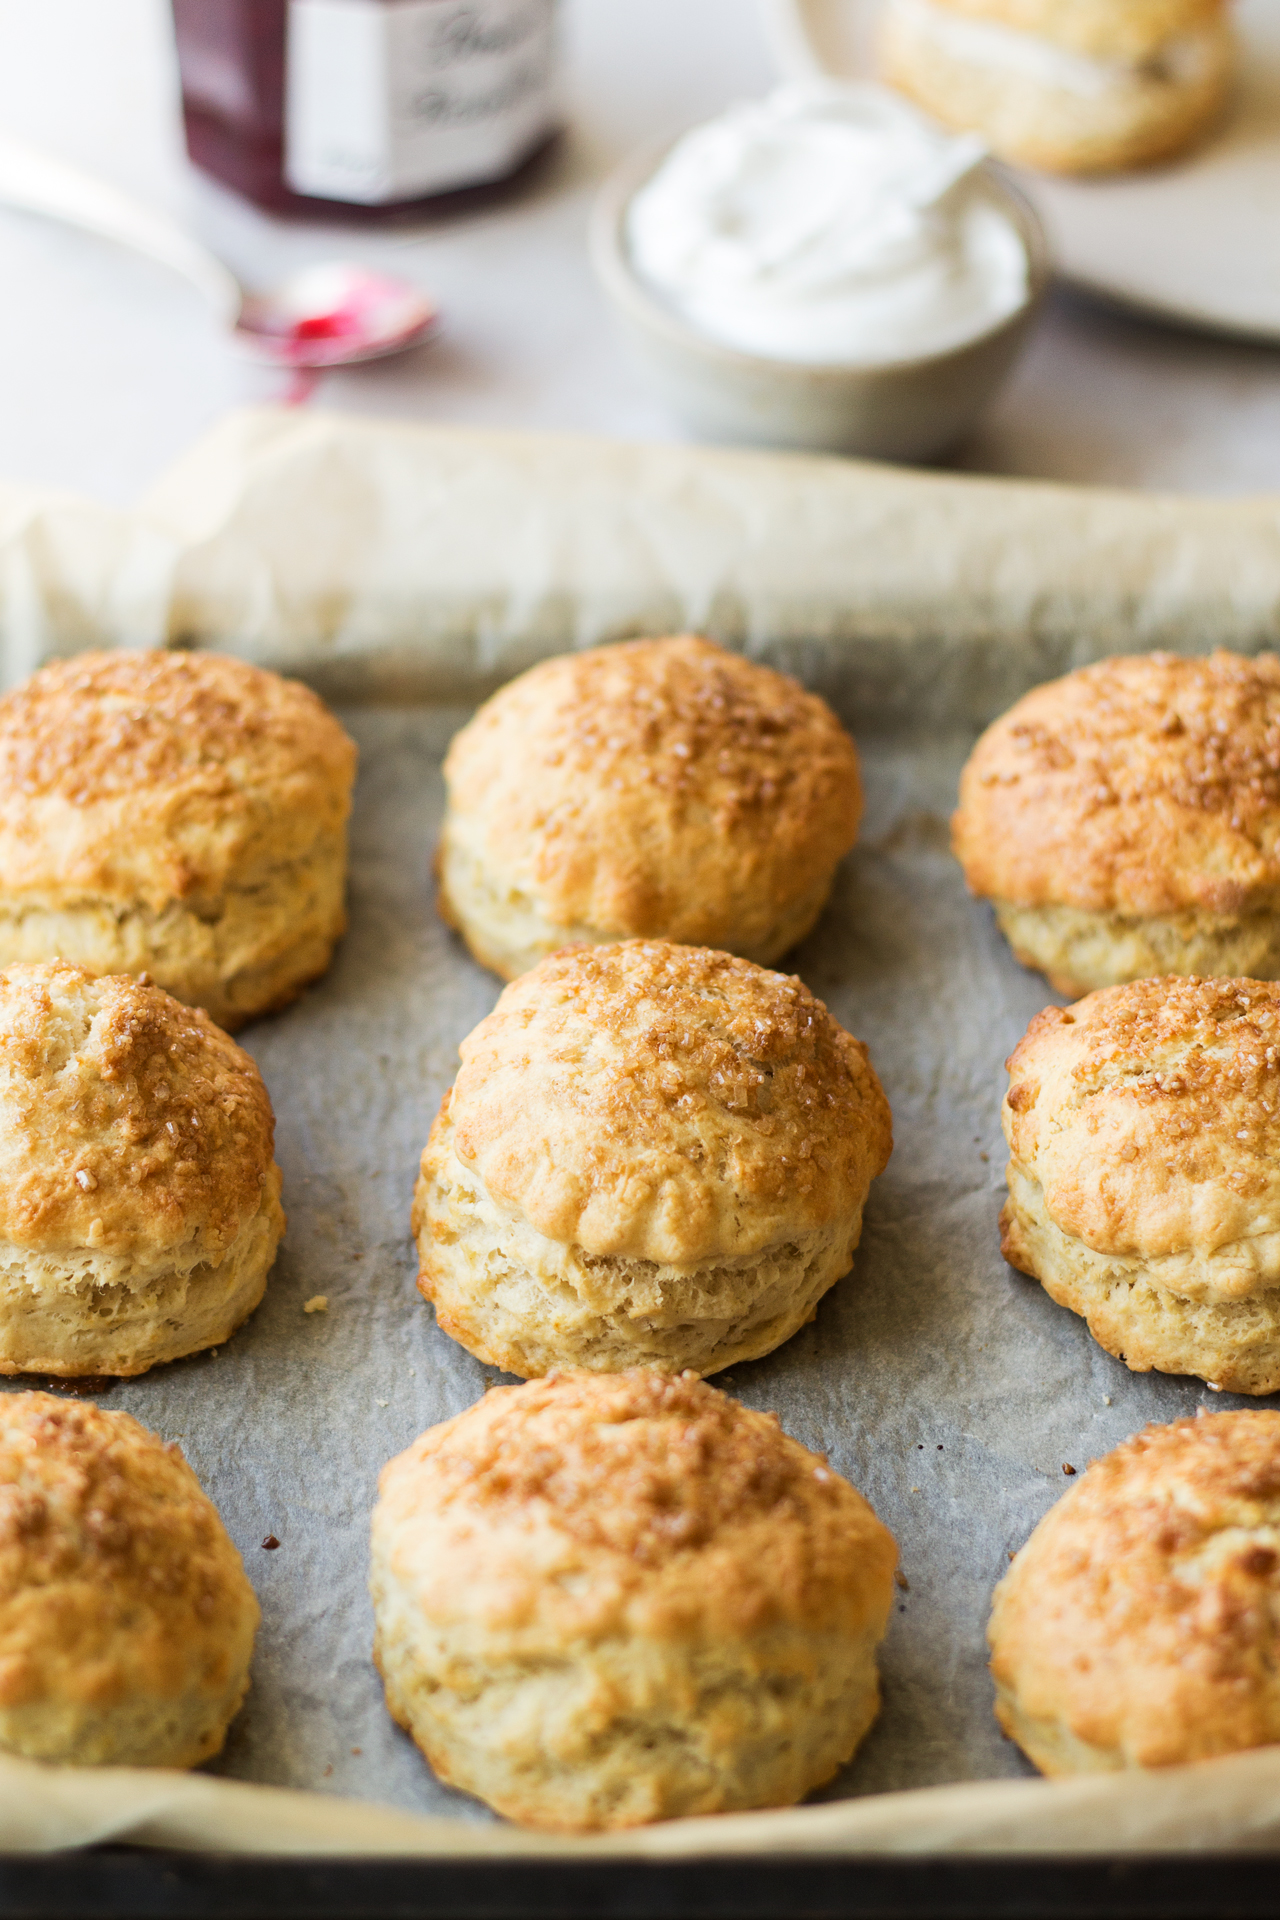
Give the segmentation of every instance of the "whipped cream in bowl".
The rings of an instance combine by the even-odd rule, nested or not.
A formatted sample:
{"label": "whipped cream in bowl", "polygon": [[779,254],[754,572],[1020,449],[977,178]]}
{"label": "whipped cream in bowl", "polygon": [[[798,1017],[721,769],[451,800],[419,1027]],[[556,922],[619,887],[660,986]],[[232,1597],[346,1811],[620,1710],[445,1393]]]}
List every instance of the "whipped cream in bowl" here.
{"label": "whipped cream in bowl", "polygon": [[1033,212],[988,162],[980,141],[943,132],[899,97],[879,87],[815,80],[785,86],[690,132],[663,151],[637,156],[605,185],[592,222],[592,259],[631,340],[685,421],[715,437],[873,453],[892,458],[927,458],[960,437],[1008,369],[1048,278],[1045,243]]}

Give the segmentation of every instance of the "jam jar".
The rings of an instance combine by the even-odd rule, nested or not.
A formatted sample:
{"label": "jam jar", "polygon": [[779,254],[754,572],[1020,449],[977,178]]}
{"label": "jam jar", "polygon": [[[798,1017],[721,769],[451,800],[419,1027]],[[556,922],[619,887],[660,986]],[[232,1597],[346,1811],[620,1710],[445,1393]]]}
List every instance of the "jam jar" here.
{"label": "jam jar", "polygon": [[173,0],[187,146],[193,162],[257,203],[278,211],[377,216],[464,204],[523,174],[559,130],[556,0]]}

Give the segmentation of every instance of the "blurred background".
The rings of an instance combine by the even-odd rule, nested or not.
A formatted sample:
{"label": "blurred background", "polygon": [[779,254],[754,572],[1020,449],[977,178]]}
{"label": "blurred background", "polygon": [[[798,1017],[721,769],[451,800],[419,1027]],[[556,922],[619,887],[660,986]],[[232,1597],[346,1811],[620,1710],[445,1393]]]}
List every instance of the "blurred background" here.
{"label": "blurred background", "polygon": [[[751,0],[563,0],[566,134],[528,183],[486,208],[373,228],[269,216],[192,168],[186,158],[169,0],[0,0],[0,131],[34,141],[179,220],[251,284],[265,285],[314,260],[346,257],[402,274],[437,299],[444,319],[438,337],[401,357],[320,375],[307,404],[404,420],[595,433],[634,439],[680,439],[683,431],[626,358],[587,259],[586,220],[598,184],[636,144],[674,134],[743,97],[763,94],[778,78],[763,24]],[[291,376],[240,357],[194,292],[157,266],[49,222],[0,208],[0,350],[5,370],[0,419],[0,474],[125,503],[187,445],[232,406],[285,399]],[[972,471],[1220,494],[1280,488],[1280,348],[1216,337],[1153,322],[1059,287],[1015,376],[950,464]]]}

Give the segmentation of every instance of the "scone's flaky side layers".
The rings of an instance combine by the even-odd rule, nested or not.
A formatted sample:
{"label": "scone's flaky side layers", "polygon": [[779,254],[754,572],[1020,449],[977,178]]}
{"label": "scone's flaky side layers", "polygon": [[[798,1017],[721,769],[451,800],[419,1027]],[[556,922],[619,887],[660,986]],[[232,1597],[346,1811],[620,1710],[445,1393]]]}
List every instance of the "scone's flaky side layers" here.
{"label": "scone's flaky side layers", "polygon": [[1236,42],[1224,0],[966,0],[888,0],[880,25],[879,60],[883,78],[956,129],[978,131],[999,156],[1053,172],[1088,173],[1126,169],[1165,159],[1191,146],[1214,126],[1227,102],[1236,65]]}
{"label": "scone's flaky side layers", "polygon": [[790,679],[694,637],[626,643],[559,658],[535,667],[495,695],[454,739],[444,765],[449,799],[438,859],[441,909],[483,963],[510,980],[562,946],[644,936],[727,949],[766,964],[786,953],[812,926],[827,899],[837,864],[854,842],[863,802],[854,744],[826,704]]}
{"label": "scone's flaky side layers", "polygon": [[1181,1764],[1280,1742],[1280,1414],[1248,1410],[1148,1428],[1091,1467],[1036,1528],[995,1591],[989,1634],[999,1722],[1043,1772],[1053,1775]]}
{"label": "scone's flaky side layers", "polygon": [[1010,1149],[1008,1201],[1001,1216],[1002,1248],[1011,1263],[1040,1280],[1052,1297],[1085,1317],[1096,1339],[1135,1370],[1189,1373],[1239,1393],[1280,1391],[1280,984],[1247,980],[1201,980],[1172,977],[1098,991],[1065,1011],[1051,1007],[1037,1017],[1011,1058],[1002,1120]]}
{"label": "scone's flaky side layers", "polygon": [[77,1765],[193,1767],[218,1752],[246,1692],[259,1609],[243,1565],[214,1508],[176,1446],[167,1446],[128,1415],[38,1393],[0,1394],[0,1748],[40,1760]]}
{"label": "scone's flaky side layers", "polygon": [[636,941],[562,951],[507,987],[494,1012],[462,1043],[459,1075],[433,1127],[422,1161],[411,1222],[421,1256],[420,1286],[446,1330],[480,1358],[527,1377],[568,1365],[611,1371],[634,1364],[707,1373],[772,1350],[814,1314],[818,1300],[851,1266],[870,1182],[886,1165],[892,1145],[889,1107],[864,1049],[798,981],[726,954],[660,942]]}
{"label": "scone's flaky side layers", "polygon": [[254,1061],[205,1014],[125,975],[100,979],[65,961],[0,970],[0,1374],[129,1375],[225,1340],[260,1301],[284,1225],[270,1101]]}
{"label": "scone's flaky side layers", "polygon": [[151,652],[87,653],[47,667],[0,701],[0,965],[65,956],[99,973],[146,972],[179,999],[204,1007],[226,1028],[285,1004],[326,967],[345,924],[346,823],[355,768],[355,748],[331,714],[308,689],[240,661],[216,655]]}
{"label": "scone's flaky side layers", "polygon": [[1145,976],[1175,973],[1280,977],[1280,659],[1266,653],[1250,659],[1219,650],[1205,659],[1159,654],[1111,659],[1035,689],[984,733],[964,769],[952,839],[971,891],[990,900],[1020,960],[1045,972],[1060,992],[1075,994]]}
{"label": "scone's flaky side layers", "polygon": [[377,1625],[376,1654],[392,1715],[412,1733],[439,1776],[526,1825],[556,1829],[627,1827],[666,1817],[792,1803],[843,1765],[871,1724],[880,1704],[875,1652],[889,1618],[896,1547],[866,1502],[819,1458],[782,1434],[774,1417],[748,1411],[697,1380],[635,1371],[615,1376],[569,1374],[491,1393],[464,1414],[430,1430],[385,1469],[373,1522],[372,1588]]}

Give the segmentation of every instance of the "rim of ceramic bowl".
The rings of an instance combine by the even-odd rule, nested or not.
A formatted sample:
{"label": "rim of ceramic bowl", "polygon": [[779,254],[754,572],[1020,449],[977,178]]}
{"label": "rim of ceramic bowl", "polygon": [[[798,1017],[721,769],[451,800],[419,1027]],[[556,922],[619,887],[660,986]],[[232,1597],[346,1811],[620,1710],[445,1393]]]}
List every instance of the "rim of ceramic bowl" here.
{"label": "rim of ceramic bowl", "polygon": [[597,193],[589,220],[588,245],[593,268],[605,289],[624,309],[674,342],[699,352],[707,359],[746,368],[761,367],[805,377],[836,379],[905,373],[940,364],[998,337],[1004,330],[1024,324],[1043,301],[1053,275],[1052,255],[1045,228],[1031,203],[994,160],[984,160],[980,169],[986,190],[1012,217],[1026,250],[1028,267],[1026,296],[1013,311],[980,332],[935,351],[885,360],[807,362],[754,353],[718,340],[695,327],[646,283],[631,260],[625,232],[626,215],[632,200],[683,135],[678,135],[634,149],[606,178]]}

